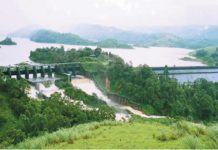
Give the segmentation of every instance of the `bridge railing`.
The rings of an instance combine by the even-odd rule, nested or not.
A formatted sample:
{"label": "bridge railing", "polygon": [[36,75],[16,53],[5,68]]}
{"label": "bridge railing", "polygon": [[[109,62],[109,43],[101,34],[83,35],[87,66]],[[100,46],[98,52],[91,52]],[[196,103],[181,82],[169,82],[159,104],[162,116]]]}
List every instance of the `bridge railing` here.
{"label": "bridge railing", "polygon": [[59,63],[45,64],[35,64],[21,65],[14,65],[4,66],[0,66],[0,68],[14,68],[21,67],[19,68],[32,67],[36,66],[34,67],[48,66],[55,66],[70,65],[79,65],[82,63],[78,62],[73,62],[69,63]]}
{"label": "bridge railing", "polygon": [[182,66],[178,67],[176,66],[174,67],[152,67],[151,66],[152,70],[156,71],[154,70],[164,70],[166,68],[169,70],[183,70],[198,69],[218,69],[218,66]]}
{"label": "bridge railing", "polygon": [[189,67],[155,67],[151,68],[155,73],[159,75],[163,75],[165,71],[167,71],[169,75],[173,75],[188,74],[201,74],[214,73],[218,73],[218,67],[216,66],[193,66]]}

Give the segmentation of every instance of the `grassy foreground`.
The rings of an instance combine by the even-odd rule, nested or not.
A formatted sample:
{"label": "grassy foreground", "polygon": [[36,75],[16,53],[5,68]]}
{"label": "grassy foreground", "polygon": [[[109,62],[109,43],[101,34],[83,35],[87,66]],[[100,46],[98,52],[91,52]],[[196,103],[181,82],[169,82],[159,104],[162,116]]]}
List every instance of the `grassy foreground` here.
{"label": "grassy foreground", "polygon": [[44,135],[39,137],[27,140],[11,148],[38,148],[73,149],[82,149],[97,148],[101,149],[130,148],[137,148],[135,149],[144,148],[193,148],[218,148],[218,126],[214,125],[215,126],[207,127],[200,124],[196,124],[184,121],[170,123],[163,120],[155,121],[147,120],[149,121],[136,121],[125,123],[119,123],[112,121],[106,121],[98,123],[96,122],[87,124],[79,125],[75,127],[68,129],[62,129],[56,132],[49,134]]}

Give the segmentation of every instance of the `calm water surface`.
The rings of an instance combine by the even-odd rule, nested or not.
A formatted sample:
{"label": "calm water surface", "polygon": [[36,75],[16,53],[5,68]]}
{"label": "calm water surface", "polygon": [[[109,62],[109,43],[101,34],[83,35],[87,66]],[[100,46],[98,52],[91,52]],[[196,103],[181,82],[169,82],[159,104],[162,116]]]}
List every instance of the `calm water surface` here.
{"label": "calm water surface", "polygon": [[[152,67],[159,66],[166,66],[164,65],[173,66],[202,66],[203,64],[199,62],[189,61],[184,61],[180,59],[184,57],[189,55],[188,54],[193,50],[188,49],[174,48],[164,48],[160,47],[142,48],[135,47],[134,49],[103,49],[103,51],[111,52],[112,53],[117,55],[121,57],[125,62],[130,63],[134,66],[137,66],[141,64],[146,64]],[[3,66],[12,65],[17,64],[21,62],[29,61],[30,50],[31,51],[33,51],[37,48],[48,47],[54,46],[55,47],[59,47],[62,45],[67,49],[74,48],[80,48],[87,47],[87,46],[68,45],[60,44],[35,43],[27,39],[15,38],[12,39],[18,44],[14,46],[1,46],[0,51],[0,65]],[[88,47],[94,48],[96,47],[94,46],[90,46]],[[1,41],[4,38],[0,38]]]}

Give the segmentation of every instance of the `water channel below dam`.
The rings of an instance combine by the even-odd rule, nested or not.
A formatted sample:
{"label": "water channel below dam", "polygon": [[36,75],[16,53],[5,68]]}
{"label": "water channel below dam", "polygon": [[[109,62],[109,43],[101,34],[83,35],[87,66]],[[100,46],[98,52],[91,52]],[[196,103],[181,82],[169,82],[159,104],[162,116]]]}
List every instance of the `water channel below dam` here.
{"label": "water channel below dam", "polygon": [[132,114],[145,118],[165,118],[162,116],[149,116],[144,114],[144,113],[129,106],[122,105],[117,103],[109,98],[99,89],[98,88],[92,80],[84,77],[80,78],[77,78],[72,80],[72,85],[82,90],[88,94],[91,95],[94,93],[102,100],[106,102],[108,106],[112,107],[115,109],[116,113],[116,120],[127,120],[131,117],[131,113]]}

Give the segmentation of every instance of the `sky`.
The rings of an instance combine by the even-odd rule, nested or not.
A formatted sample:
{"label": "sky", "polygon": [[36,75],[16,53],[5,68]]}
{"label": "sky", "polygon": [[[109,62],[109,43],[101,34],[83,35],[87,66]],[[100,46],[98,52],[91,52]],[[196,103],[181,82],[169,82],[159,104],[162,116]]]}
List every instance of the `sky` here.
{"label": "sky", "polygon": [[77,25],[82,23],[97,24],[108,26],[113,26],[125,29],[134,27],[153,26],[173,26],[196,25],[218,25],[218,0],[0,0],[0,33],[4,33],[11,32],[24,27],[35,25],[55,30],[61,30],[68,27]]}

